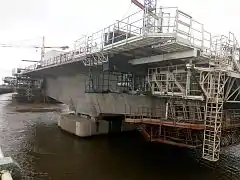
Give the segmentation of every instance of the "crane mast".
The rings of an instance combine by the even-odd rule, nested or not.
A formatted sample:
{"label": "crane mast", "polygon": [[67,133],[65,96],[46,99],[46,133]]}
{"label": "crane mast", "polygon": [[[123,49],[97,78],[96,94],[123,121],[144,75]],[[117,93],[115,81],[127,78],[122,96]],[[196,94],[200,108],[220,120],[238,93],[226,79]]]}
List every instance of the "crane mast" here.
{"label": "crane mast", "polygon": [[156,9],[157,4],[157,0],[144,0],[144,6],[145,8],[153,10]]}
{"label": "crane mast", "polygon": [[156,15],[156,6],[157,0],[144,0],[145,11],[144,12],[144,21],[145,33],[154,32],[155,26],[155,19],[154,15]]}
{"label": "crane mast", "polygon": [[157,0],[144,0],[144,3],[143,4],[137,0],[132,0],[130,1],[141,9],[146,9],[144,8],[149,9],[156,9],[157,4]]}
{"label": "crane mast", "polygon": [[154,32],[155,28],[155,23],[158,18],[156,15],[157,0],[144,0],[144,2],[143,4],[141,3],[137,0],[131,0],[131,2],[141,9],[144,10],[144,33]]}

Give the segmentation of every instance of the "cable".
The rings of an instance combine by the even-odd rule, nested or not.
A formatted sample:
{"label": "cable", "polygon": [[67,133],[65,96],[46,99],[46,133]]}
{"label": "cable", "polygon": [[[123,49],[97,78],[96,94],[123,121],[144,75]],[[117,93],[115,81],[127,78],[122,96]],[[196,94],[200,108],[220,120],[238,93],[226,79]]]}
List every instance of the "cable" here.
{"label": "cable", "polygon": [[124,19],[129,12],[132,5],[132,2],[129,0],[130,2],[130,3],[127,10],[121,18],[122,19]]}

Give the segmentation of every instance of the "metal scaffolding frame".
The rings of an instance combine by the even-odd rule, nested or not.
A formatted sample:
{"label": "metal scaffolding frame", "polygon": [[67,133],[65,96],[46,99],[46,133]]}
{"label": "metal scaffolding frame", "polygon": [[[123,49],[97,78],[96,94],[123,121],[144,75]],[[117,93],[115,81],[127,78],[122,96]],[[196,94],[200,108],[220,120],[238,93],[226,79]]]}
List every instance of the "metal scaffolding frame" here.
{"label": "metal scaffolding frame", "polygon": [[41,79],[36,79],[25,76],[18,76],[20,75],[16,76],[16,90],[19,96],[26,97],[27,97],[27,101],[31,101],[34,99],[32,99],[36,90],[39,91],[41,90],[41,86],[42,82]]}
{"label": "metal scaffolding frame", "polygon": [[153,108],[145,107],[130,107],[129,111],[126,115],[126,119],[124,119],[128,122],[137,123],[144,123],[159,124],[167,126],[183,128],[203,129],[205,109],[205,105],[203,102],[199,101],[185,100],[177,98],[178,99],[166,99],[165,103],[159,106]]}
{"label": "metal scaffolding frame", "polygon": [[[189,15],[179,10],[175,7],[169,7],[153,8],[155,4],[152,4],[150,9],[146,8],[135,13],[107,27],[88,36],[85,36],[75,41],[74,50],[51,58],[39,63],[26,67],[25,72],[33,71],[37,69],[46,68],[63,64],[70,63],[77,61],[82,61],[86,66],[100,65],[104,62],[108,61],[108,55],[132,50],[137,48],[149,46],[149,47],[154,46],[155,48],[159,48],[167,53],[174,52],[193,48],[197,48],[202,51],[202,55],[209,57],[211,55],[212,47],[212,35],[204,29],[204,25],[196,21]],[[145,0],[150,2],[151,0]]]}
{"label": "metal scaffolding frame", "polygon": [[[88,36],[84,36],[76,41],[74,50],[70,52],[49,59],[41,63],[29,67],[23,73],[53,66],[80,61],[86,66],[99,66],[106,62],[116,54],[120,54],[124,52],[132,53],[133,50],[140,49],[146,52],[148,47],[159,51],[159,55],[163,55],[179,52],[186,52],[194,49],[198,52],[196,56],[189,58],[184,58],[176,57],[174,62],[169,59],[170,63],[176,65],[159,65],[164,59],[154,62],[158,65],[148,67],[148,71],[146,75],[147,83],[142,82],[141,89],[145,86],[145,91],[150,89],[152,95],[167,100],[163,107],[133,107],[126,115],[125,122],[138,124],[142,132],[149,140],[154,141],[176,144],[180,145],[193,146],[186,138],[191,137],[192,132],[198,131],[202,136],[202,157],[210,161],[217,161],[219,157],[223,125],[227,127],[231,128],[231,123],[227,122],[222,123],[224,111],[223,107],[224,103],[240,103],[240,59],[239,46],[235,36],[232,32],[227,36],[222,35],[215,37],[210,33],[205,30],[204,25],[196,21],[189,15],[181,11],[175,7],[164,7],[156,8],[156,1],[152,0],[145,0],[144,9],[133,14],[107,27]],[[86,92],[95,92],[102,93],[106,91],[111,91],[111,88],[115,88],[114,93],[120,87],[119,82],[123,90],[136,90],[132,75],[120,73],[101,72],[102,74],[90,74],[86,86]],[[175,131],[179,132],[179,129],[184,129],[184,133],[178,133],[174,134]],[[184,138],[180,138],[176,141],[176,134],[180,137],[185,134]],[[233,126],[238,128],[238,119]],[[127,76],[131,79],[122,79]]]}
{"label": "metal scaffolding frame", "polygon": [[202,142],[201,141],[201,134],[198,133],[198,131],[192,129],[180,128],[169,127],[160,125],[142,124],[140,124],[137,126],[139,130],[146,139],[147,140],[153,142],[165,143],[168,144],[183,147],[194,148],[201,147]]}
{"label": "metal scaffolding frame", "polygon": [[214,71],[208,76],[208,80],[207,97],[206,101],[205,122],[204,136],[203,143],[203,158],[206,159],[210,161],[216,161],[219,159],[220,149],[221,132],[222,128],[223,106],[224,98],[224,88],[226,80],[225,79],[225,73],[220,71]]}
{"label": "metal scaffolding frame", "polygon": [[135,75],[137,74],[132,73],[112,72],[107,71],[105,72],[101,70],[96,72],[92,72],[91,67],[89,69],[89,73],[88,78],[85,83],[85,92],[88,93],[121,93],[136,94],[145,93],[146,91],[146,85],[145,76]]}

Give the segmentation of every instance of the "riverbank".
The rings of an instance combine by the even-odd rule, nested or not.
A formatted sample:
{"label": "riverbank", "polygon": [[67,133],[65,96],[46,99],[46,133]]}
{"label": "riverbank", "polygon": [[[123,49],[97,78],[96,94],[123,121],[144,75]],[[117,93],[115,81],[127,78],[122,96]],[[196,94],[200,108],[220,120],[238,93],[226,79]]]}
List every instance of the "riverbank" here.
{"label": "riverbank", "polygon": [[13,88],[8,88],[0,86],[0,95],[9,93],[13,93]]}
{"label": "riverbank", "polygon": [[22,104],[24,103],[19,104],[13,103],[15,104],[11,104],[11,105],[14,109],[15,112],[23,112],[21,113],[28,112],[42,113],[45,112],[62,112],[62,111],[64,107],[58,104],[53,105],[51,104],[30,104],[32,103],[28,104],[26,103]]}

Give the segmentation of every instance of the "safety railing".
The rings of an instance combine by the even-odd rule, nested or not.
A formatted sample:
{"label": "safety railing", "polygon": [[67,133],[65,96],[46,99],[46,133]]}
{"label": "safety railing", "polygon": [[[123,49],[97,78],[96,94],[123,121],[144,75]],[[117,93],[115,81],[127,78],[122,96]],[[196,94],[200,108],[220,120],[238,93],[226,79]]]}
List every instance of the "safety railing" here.
{"label": "safety railing", "polygon": [[235,36],[232,32],[229,32],[229,41],[230,47],[232,47],[231,57],[232,57],[233,62],[231,63],[235,65],[238,71],[240,71],[240,65],[239,63],[240,57],[239,44]]}
{"label": "safety railing", "polygon": [[[99,52],[107,54],[110,50],[115,48],[118,44],[130,43],[138,37],[145,38],[151,37],[152,35],[161,37],[167,34],[180,41],[181,45],[185,43],[189,46],[195,47],[200,49],[203,54],[209,56],[216,51],[213,44],[213,39],[211,33],[206,31],[203,24],[196,21],[189,15],[179,10],[175,7],[162,7],[158,8],[156,14],[152,15],[152,27],[146,27],[144,22],[146,17],[143,10],[137,12],[107,27],[88,36],[84,36],[81,38],[75,41],[75,47],[73,51],[54,57],[44,61],[37,65],[26,68],[32,70],[39,68],[73,61],[77,61],[81,57],[85,58],[89,55],[93,55]],[[145,28],[150,28],[154,30],[146,33]],[[236,45],[236,40],[232,37],[232,42]]]}
{"label": "safety railing", "polygon": [[127,108],[128,107],[125,107],[126,111],[126,118],[134,121],[135,120],[143,121],[144,119],[147,120],[151,121],[152,120],[159,122],[166,121],[166,106],[162,105],[162,106],[154,108],[144,107],[135,107],[131,106]]}
{"label": "safety railing", "polygon": [[238,43],[233,33],[229,33],[229,36],[224,36],[224,35],[212,37],[212,48],[211,61],[217,65],[218,65],[223,68],[227,68],[229,70],[234,70],[234,68],[235,66],[237,70],[240,71],[239,58],[239,48]]}
{"label": "safety railing", "polygon": [[163,7],[165,8],[161,8],[158,10],[159,18],[159,25],[160,31],[156,31],[156,32],[163,33],[171,33],[176,32],[176,16],[177,14],[176,7]]}
{"label": "safety railing", "polygon": [[207,32],[204,28],[204,25],[201,23],[195,20],[189,15],[179,10],[175,10],[177,11],[176,16],[176,28],[177,36],[189,41],[192,46],[199,48],[208,56],[211,50],[211,33]]}
{"label": "safety railing", "polygon": [[73,52],[67,52],[69,53],[61,54],[59,55],[49,59],[40,63],[39,65],[40,67],[44,67],[50,65],[61,64],[67,62],[71,60],[73,60]]}
{"label": "safety railing", "polygon": [[195,102],[188,101],[190,102],[178,101],[171,101],[167,103],[153,108],[145,107],[131,107],[129,108],[129,112],[126,112],[126,118],[134,120],[141,120],[142,122],[147,121],[157,122],[182,123],[200,124],[204,124],[204,114],[205,108],[204,110],[205,103]]}
{"label": "safety railing", "polygon": [[121,41],[126,41],[130,38],[136,36],[142,35],[143,21],[144,21],[143,16],[143,11],[139,11],[135,13],[101,30],[96,32],[89,36],[85,36],[75,42],[75,51],[76,51],[80,52],[78,53],[84,56],[88,54],[92,54],[108,48],[115,43]]}

